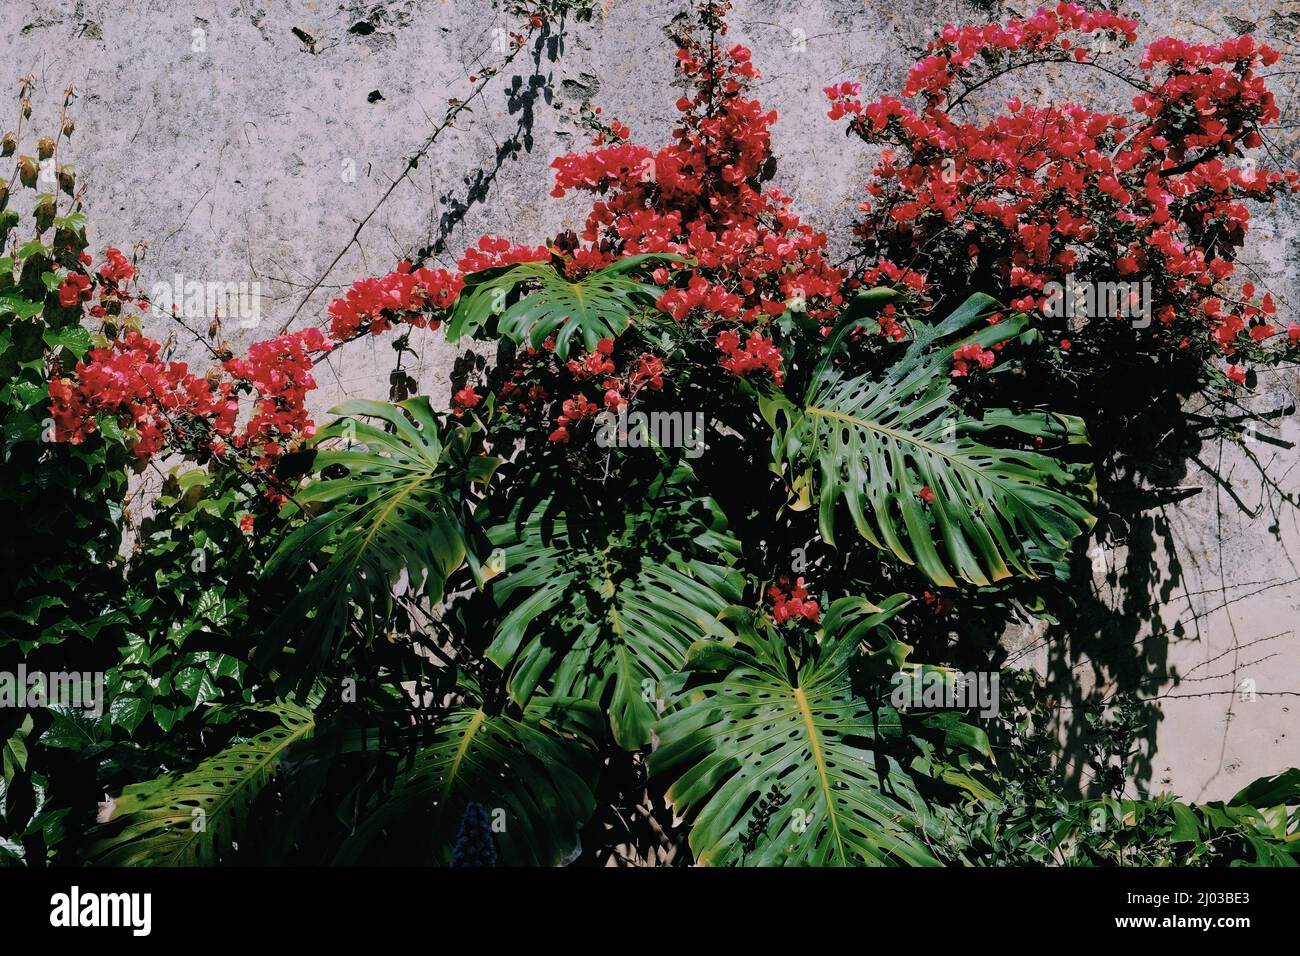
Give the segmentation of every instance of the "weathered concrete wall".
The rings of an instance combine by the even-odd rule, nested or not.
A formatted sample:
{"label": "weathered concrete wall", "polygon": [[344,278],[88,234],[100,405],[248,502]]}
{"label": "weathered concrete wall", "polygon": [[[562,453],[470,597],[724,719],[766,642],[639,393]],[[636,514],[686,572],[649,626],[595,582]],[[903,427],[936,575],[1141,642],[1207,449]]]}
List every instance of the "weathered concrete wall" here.
{"label": "weathered concrete wall", "polygon": [[[64,86],[81,89],[71,158],[87,183],[94,245],[148,243],[142,266],[146,283],[186,280],[261,282],[261,319],[254,328],[226,330],[237,348],[287,323],[321,322],[326,300],[357,276],[384,271],[400,258],[445,237],[444,265],[484,232],[534,242],[581,223],[582,199],[548,199],[550,160],[584,143],[572,113],[587,96],[649,143],[663,141],[676,114],[669,90],[674,50],[664,31],[686,0],[610,0],[592,24],[572,26],[556,59],[521,57],[384,201],[379,200],[446,110],[447,99],[469,95],[468,75],[496,60],[493,29],[512,25],[484,0],[392,0],[370,3],[311,0],[226,0],[220,4],[165,0],[6,0],[0,12],[0,83],[31,72],[39,82],[35,118],[53,117]],[[1182,502],[1152,508],[1150,534],[1165,572],[1149,580],[1121,574],[1115,599],[1185,623],[1182,637],[1170,643],[1146,641],[1139,614],[1125,658],[1163,713],[1143,787],[1203,798],[1225,797],[1254,776],[1300,762],[1300,733],[1293,718],[1300,703],[1300,648],[1291,622],[1300,600],[1296,510],[1285,506],[1247,519],[1213,480],[1193,465],[1183,483],[1201,491]],[[774,132],[779,184],[794,196],[805,219],[842,238],[855,210],[866,169],[863,150],[824,117],[823,85],[862,78],[869,93],[898,89],[913,51],[945,22],[1006,15],[1001,3],[754,0],[735,4],[731,35],[750,46],[764,75],[757,92],[781,117]],[[1137,2],[1148,40],[1158,31],[1204,42],[1250,26],[1288,54],[1276,71],[1300,69],[1300,3]],[[1245,257],[1293,317],[1298,306],[1295,203],[1265,214]],[[317,412],[346,395],[384,396],[393,356],[388,338],[352,345],[322,370]],[[1023,637],[1016,653],[1093,693],[1133,681],[1050,629],[1038,642]],[[411,337],[421,356],[414,373],[422,390],[444,401],[456,349],[434,334]],[[1259,497],[1243,455],[1209,446],[1202,451],[1252,505]],[[1294,164],[1299,103],[1294,75],[1276,78],[1285,116],[1278,141]],[[1283,490],[1294,487],[1298,452],[1260,446]],[[1043,91],[1055,98],[1097,95],[1072,75],[1043,77]],[[1297,381],[1291,375],[1272,383],[1261,408],[1293,396]],[[203,368],[204,351],[181,337],[177,350]],[[1233,691],[1246,678],[1255,680],[1256,700],[1240,701]],[[1101,557],[1108,565],[1127,557],[1121,549]],[[173,331],[160,320],[152,331],[164,338]],[[1182,576],[1166,573],[1176,552]]]}

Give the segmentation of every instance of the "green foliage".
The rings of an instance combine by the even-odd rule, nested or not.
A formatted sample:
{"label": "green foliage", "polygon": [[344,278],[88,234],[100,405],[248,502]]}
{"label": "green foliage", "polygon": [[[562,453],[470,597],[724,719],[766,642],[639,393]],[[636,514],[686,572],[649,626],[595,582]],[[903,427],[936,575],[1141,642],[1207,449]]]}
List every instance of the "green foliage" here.
{"label": "green foliage", "polygon": [[[1096,496],[1089,468],[997,439],[1006,433],[1068,446],[1087,442],[1083,421],[1065,415],[992,409],[975,416],[958,406],[949,362],[956,347],[973,343],[985,348],[1012,339],[1027,323],[1020,314],[949,343],[996,309],[988,296],[975,295],[941,323],[920,333],[881,381],[870,375],[846,377],[833,362],[834,344],[813,375],[801,408],[775,391],[762,400],[763,414],[774,431],[773,450],[777,465],[791,482],[795,509],[819,504],[819,531],[826,542],[835,542],[836,504],[844,503],[858,532],[873,545],[918,568],[934,583],[954,587],[957,579],[985,585],[1018,573],[1035,577],[1034,563],[1058,560],[1074,538],[1094,524],[1089,508]],[[934,496],[928,507],[921,494],[926,487]]]}
{"label": "green foliage", "polygon": [[114,802],[111,813],[88,853],[89,862],[100,865],[209,865],[222,861],[233,851],[241,826],[259,792],[265,787],[288,747],[311,734],[315,724],[311,712],[282,703],[263,708],[281,724],[246,741],[235,743],[185,774],[168,774],[145,783],[129,786]]}
{"label": "green foliage", "polygon": [[212,702],[251,701],[251,689],[245,683],[250,631],[261,610],[256,606],[266,545],[240,529],[241,518],[259,505],[259,490],[232,471],[197,469],[169,473],[150,515],[141,522],[127,577],[128,593],[125,602],[127,636],[120,661],[109,673],[112,724],[137,738],[147,732],[169,735],[178,724]]}
{"label": "green foliage", "polygon": [[[294,504],[307,512],[307,521],[287,536],[266,565],[267,578],[310,571],[306,584],[275,619],[273,631],[298,634],[295,644],[303,650],[295,665],[299,672],[316,673],[355,623],[372,639],[392,616],[394,588],[403,577],[411,592],[434,604],[442,599],[448,577],[472,557],[465,527],[468,493],[489,480],[499,460],[471,454],[472,428],[440,422],[424,396],[393,405],[361,400],[348,401],[333,412],[346,417],[321,430],[319,440],[356,441],[362,446],[318,449],[314,463],[320,478],[304,486],[294,497]],[[269,662],[273,648],[261,656]],[[364,421],[376,418],[384,427]]]}
{"label": "green foliage", "polygon": [[[897,755],[897,744],[906,736],[902,718],[855,675],[860,636],[888,620],[907,600],[898,594],[851,627],[808,643],[802,656],[793,650],[789,636],[747,613],[737,615],[737,643],[700,642],[692,646],[683,674],[671,682],[670,710],[657,729],[662,742],[651,758],[652,772],[672,778],[668,793],[679,813],[692,820],[690,843],[698,862],[713,864],[848,866],[892,864],[937,865],[925,837],[935,829],[921,781]],[[750,810],[760,794],[773,789],[781,796],[780,807],[754,835]]]}
{"label": "green foliage", "polygon": [[573,338],[579,335],[584,348],[594,350],[601,339],[618,337],[629,327],[632,315],[639,309],[654,303],[663,291],[636,278],[635,273],[670,261],[685,261],[678,255],[644,255],[625,257],[576,281],[565,278],[550,262],[528,262],[492,268],[467,278],[466,286],[452,310],[448,326],[449,338],[454,341],[463,335],[492,338],[504,337],[517,344],[526,342],[539,349],[547,338],[554,336],[556,356],[567,357]]}
{"label": "green foliage", "polygon": [[[79,268],[78,257],[86,246],[83,216],[75,214],[33,223],[36,238],[20,243],[6,241],[21,219],[14,209],[0,211],[0,235],[12,253],[0,257],[0,522],[6,539],[0,560],[0,671],[13,674],[20,662],[30,671],[95,672],[113,664],[126,624],[121,563],[119,557],[130,456],[116,421],[101,419],[95,432],[79,446],[56,442],[49,410],[49,379],[66,374],[90,344],[90,336],[80,325],[81,310],[59,304],[55,269]],[[74,841],[86,812],[70,810],[87,796],[86,769],[75,752],[48,744],[60,717],[49,709],[0,708],[0,745],[5,757],[0,799],[0,859],[41,865],[56,856],[64,842]]]}
{"label": "green foliage", "polygon": [[[102,716],[49,707],[0,710],[0,863],[160,865],[280,861],[559,866],[632,840],[636,826],[651,824],[666,859],[716,865],[1295,865],[1300,841],[1300,770],[1259,781],[1224,803],[1122,798],[1144,711],[1125,702],[1080,718],[1093,737],[1084,755],[1102,795],[1067,799],[1053,731],[1036,705],[1017,700],[1008,719],[985,722],[886,701],[899,672],[956,673],[957,654],[981,655],[927,588],[936,583],[1004,625],[1007,608],[1046,607],[1025,597],[1023,580],[1068,574],[1070,550],[1095,521],[1096,486],[1085,424],[1006,384],[1026,368],[1013,359],[957,389],[950,372],[957,347],[1025,346],[1035,334],[1020,313],[987,324],[995,302],[977,294],[933,326],[909,316],[910,344],[887,344],[870,314],[912,300],[898,289],[867,289],[850,302],[828,342],[812,314],[758,315],[754,330],[780,343],[788,392],[756,389],[720,366],[711,323],[670,322],[651,308],[663,291],[641,277],[681,256],[633,255],[573,281],[554,260],[501,266],[469,277],[448,321],[449,334],[538,348],[533,387],[556,403],[567,356],[610,338],[664,364],[642,407],[691,402],[718,413],[698,471],[677,463],[672,450],[563,446],[533,421],[516,428],[492,396],[465,421],[435,413],[430,399],[345,402],[311,448],[284,456],[275,476],[289,503],[277,510],[254,478],[218,461],[170,475],[120,558],[129,458],[118,423],[106,419],[83,445],[50,442],[47,383],[104,340],[79,326],[80,309],[59,306],[60,276],[85,248],[84,219],[41,204],[36,236],[0,261],[0,517],[19,541],[0,587],[0,663],[107,671],[111,710]],[[778,625],[768,602],[788,589],[793,548],[818,605]],[[845,510],[864,544],[835,548]],[[94,803],[103,791],[119,794],[100,824]],[[586,408],[567,419],[576,437],[590,427]],[[504,360],[487,377],[494,390],[509,373]],[[0,239],[18,219],[0,210]],[[882,604],[849,594],[892,594]]]}
{"label": "green foliage", "polygon": [[691,496],[689,470],[681,467],[636,492],[577,504],[552,501],[530,507],[521,501],[510,518],[488,532],[505,573],[492,582],[492,596],[504,614],[485,656],[507,671],[510,697],[522,705],[541,687],[549,694],[589,699],[607,710],[614,741],[626,749],[637,749],[649,743],[658,683],[680,667],[691,644],[702,637],[727,638],[730,631],[717,619],[728,605],[740,598],[740,577],[730,564],[739,550],[715,502]]}
{"label": "green foliage", "polygon": [[353,863],[379,850],[391,859],[394,842],[399,849],[398,858],[409,863],[449,865],[453,863],[463,820],[474,805],[487,810],[503,866],[555,866],[573,854],[579,829],[594,810],[595,759],[589,748],[601,734],[600,713],[589,701],[535,698],[521,716],[488,713],[481,707],[466,706],[450,711],[439,723],[432,741],[416,753],[409,767],[345,843],[336,862]]}
{"label": "green foliage", "polygon": [[1300,847],[1300,769],[1256,781],[1226,801],[1190,805],[1167,793],[1144,799],[1123,798],[1126,783],[1122,771],[1134,749],[1136,712],[1129,695],[1119,694],[1109,715],[1089,713],[1083,716],[1092,731],[1086,758],[1102,794],[1088,799],[1071,799],[1059,756],[1058,733],[1039,680],[1031,671],[1002,672],[1003,713],[989,726],[999,758],[990,779],[991,788],[975,800],[942,808],[945,832],[960,849],[962,861],[978,866],[1292,866]]}
{"label": "green foliage", "polygon": [[81,229],[59,228],[53,249],[36,242],[21,245],[14,256],[0,258],[0,463],[0,518],[8,539],[0,587],[0,653],[9,647],[23,654],[74,638],[94,638],[100,629],[120,622],[115,618],[96,620],[118,584],[113,567],[120,538],[128,456],[117,423],[102,420],[94,436],[79,446],[55,442],[49,411],[49,377],[62,374],[85,352],[90,336],[79,326],[80,310],[62,307],[46,281],[56,266],[74,264],[87,243]]}
{"label": "green foliage", "polygon": [[1124,799],[1108,796],[1093,800],[1072,801],[1059,797],[1035,805],[1002,801],[966,822],[973,858],[984,865],[1155,866],[1300,866],[1300,770],[1291,769],[1273,777],[1261,778],[1228,800],[1191,805],[1166,794],[1148,799]]}

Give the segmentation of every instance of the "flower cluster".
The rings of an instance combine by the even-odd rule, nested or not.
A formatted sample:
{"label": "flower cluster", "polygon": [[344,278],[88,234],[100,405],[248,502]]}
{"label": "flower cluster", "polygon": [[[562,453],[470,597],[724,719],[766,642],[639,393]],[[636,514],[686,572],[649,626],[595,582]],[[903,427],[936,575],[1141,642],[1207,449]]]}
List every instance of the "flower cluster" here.
{"label": "flower cluster", "polygon": [[467,385],[453,393],[452,400],[452,413],[458,418],[463,416],[465,412],[471,410],[479,405],[482,399],[473,388]]}
{"label": "flower cluster", "polygon": [[[765,185],[775,173],[769,133],[777,115],[746,94],[759,74],[746,47],[724,43],[726,3],[716,3],[709,38],[680,35],[677,69],[688,87],[670,143],[658,149],[631,143],[626,125],[599,125],[598,149],[555,159],[555,197],[575,189],[595,196],[581,234],[532,247],[485,235],[452,270],[401,263],[388,275],[360,279],[328,306],[328,334],[314,328],[254,344],[243,358],[229,355],[203,377],[162,358],[162,346],[115,321],[107,344],[88,352],[70,377],[50,382],[51,410],[59,436],[74,442],[95,429],[95,415],[109,414],[135,430],[135,452],[143,458],[167,449],[197,454],[239,453],[262,469],[315,432],[305,407],[314,362],[336,345],[401,325],[437,329],[463,289],[465,274],[510,263],[552,260],[572,278],[627,256],[649,253],[683,257],[654,271],[654,281],[665,289],[656,305],[683,327],[683,339],[716,349],[717,366],[740,378],[766,373],[778,388],[784,381],[782,338],[792,311],[828,332],[847,291],[864,284],[892,284],[914,302],[930,293],[928,282],[986,291],[1024,312],[1046,308],[1048,284],[1066,279],[1150,281],[1153,343],[1224,359],[1228,382],[1245,382],[1246,366],[1265,347],[1300,347],[1300,323],[1279,324],[1274,300],[1248,283],[1232,284],[1252,202],[1300,188],[1300,176],[1259,170],[1241,160],[1280,113],[1258,69],[1276,62],[1278,53],[1246,36],[1206,45],[1161,39],[1147,46],[1134,77],[1136,118],[1072,105],[1027,105],[1014,96],[992,120],[959,122],[948,111],[1001,72],[1040,61],[1100,67],[1099,55],[1136,42],[1135,21],[1067,2],[1003,24],[946,27],[909,74],[901,96],[863,103],[855,82],[827,87],[831,117],[882,148],[857,228],[865,257],[853,276],[829,264],[826,235],[799,221],[789,197]],[[665,358],[632,335],[558,362],[551,348],[521,350],[496,407],[542,418],[552,442],[567,443],[573,426],[665,386]],[[120,251],[110,248],[96,273],[89,258],[58,276],[57,299],[64,308],[88,308],[91,317],[117,316],[130,300],[135,268]],[[952,354],[954,378],[993,366],[995,353],[970,344]],[[908,336],[899,307],[891,302],[878,317],[879,334],[894,341]],[[452,398],[453,413],[463,415],[483,402],[483,394],[466,382]],[[1096,322],[1060,341],[1060,351],[1087,355]]]}
{"label": "flower cluster", "polygon": [[551,251],[544,245],[535,246],[517,245],[502,237],[484,236],[479,239],[477,247],[470,247],[457,263],[457,269],[462,275],[481,271],[490,268],[517,263],[543,261],[550,257]]}
{"label": "flower cluster", "polygon": [[189,416],[212,420],[217,434],[231,434],[238,406],[226,390],[223,395],[204,379],[190,374],[185,364],[160,360],[160,344],[131,329],[107,347],[92,349],[76,367],[76,379],[56,378],[49,383],[50,409],[58,439],[78,444],[97,430],[96,414],[108,413],[136,431],[134,453],[143,460],[160,451],[176,420]]}
{"label": "flower cluster", "polygon": [[562,363],[554,359],[554,340],[547,339],[541,349],[527,348],[519,357],[509,378],[499,391],[503,411],[526,418],[544,413],[547,408],[559,411],[550,424],[547,437],[554,444],[569,444],[575,426],[591,420],[602,410],[616,412],[629,406],[642,391],[657,392],[664,388],[666,368],[661,357],[640,349],[627,337],[618,340],[607,338],[600,340],[595,349],[578,353]]}
{"label": "flower cluster", "polygon": [[[133,452],[142,460],[168,449],[224,457],[232,448],[246,452],[255,467],[269,468],[287,447],[315,434],[305,410],[305,395],[316,384],[311,373],[313,357],[333,347],[316,328],[254,344],[245,359],[230,358],[204,376],[193,375],[186,363],[164,360],[160,343],[129,327],[106,346],[91,349],[76,366],[73,377],[58,377],[48,383],[56,438],[76,444],[97,430],[96,416],[107,414],[134,431]],[[251,397],[251,412],[242,423],[238,421],[241,394]]]}
{"label": "flower cluster", "polygon": [[1002,54],[1020,58],[1018,62],[1050,55],[1082,61],[1088,58],[1089,49],[1078,44],[1077,35],[1104,35],[1127,44],[1136,42],[1137,22],[1106,10],[1089,11],[1080,4],[1063,2],[1050,9],[1040,8],[1030,19],[1013,18],[1005,24],[963,25],[948,24],[928,46],[928,55],[911,68],[902,94],[908,97],[921,95],[931,104],[941,103],[947,98],[954,84],[970,75],[972,63]]}
{"label": "flower cluster", "polygon": [[[242,430],[232,435],[231,444],[238,449],[257,451],[255,467],[268,468],[284,451],[283,442],[295,443],[314,436],[315,428],[305,409],[306,393],[317,386],[312,371],[314,357],[329,351],[333,346],[319,329],[309,328],[252,345],[246,357],[227,360],[223,365],[237,391],[250,393],[254,399],[252,413]],[[217,390],[231,383],[220,382]]]}
{"label": "flower cluster", "polygon": [[402,262],[396,271],[380,278],[366,278],[356,281],[345,295],[332,301],[328,307],[331,336],[337,341],[345,341],[367,332],[376,335],[388,330],[397,322],[438,329],[440,320],[426,318],[430,311],[444,310],[453,304],[463,285],[459,277],[441,269],[412,269],[410,262]]}
{"label": "flower cluster", "polygon": [[[514,262],[533,261],[550,256],[546,247],[515,246],[503,239],[485,236],[463,256],[456,274],[442,269],[415,268],[407,261],[385,276],[359,279],[328,307],[329,335],[314,327],[253,344],[243,358],[230,356],[202,378],[191,373],[185,363],[161,360],[162,344],[131,329],[105,347],[91,350],[75,368],[73,378],[58,378],[50,383],[51,411],[58,439],[77,443],[96,429],[95,415],[111,415],[135,431],[133,450],[142,460],[165,450],[223,456],[237,450],[257,469],[268,470],[281,455],[316,433],[306,407],[306,395],[317,386],[312,372],[314,362],[337,345],[366,334],[379,334],[398,324],[437,329],[463,288],[462,273]],[[127,301],[135,269],[120,251],[110,247],[97,274],[69,270],[60,283],[57,296],[65,308],[89,302],[97,285],[100,302],[90,308],[91,317],[104,318],[105,305]],[[478,404],[479,397],[469,388],[457,394],[453,404],[457,415]],[[240,394],[252,398],[247,420],[237,425]],[[80,263],[88,268],[93,260],[84,255]]]}
{"label": "flower cluster", "polygon": [[[581,237],[595,261],[606,263],[621,256],[645,253],[676,253],[693,260],[673,271],[659,269],[654,280],[669,287],[657,305],[680,322],[697,321],[707,329],[720,323],[736,326],[765,325],[788,310],[803,311],[815,319],[829,324],[842,300],[844,276],[826,260],[827,236],[802,223],[791,207],[791,198],[764,186],[775,168],[769,133],[777,115],[745,94],[758,75],[748,48],[680,35],[677,69],[692,90],[676,102],[681,115],[670,144],[657,150],[626,142],[557,159],[555,197],[576,189],[597,194]],[[719,19],[728,4],[715,4]],[[721,22],[717,32],[724,37],[727,25]]]}
{"label": "flower cluster", "polygon": [[[790,208],[791,198],[764,186],[774,170],[769,131],[777,116],[745,93],[758,74],[745,47],[700,40],[688,33],[679,36],[678,71],[692,89],[676,103],[681,116],[670,143],[658,150],[627,141],[631,131],[617,122],[608,131],[603,148],[557,157],[554,197],[578,191],[596,195],[580,236],[557,237],[552,252],[561,256],[570,277],[625,257],[642,254],[676,254],[688,260],[655,269],[652,281],[665,288],[656,306],[718,348],[718,366],[742,378],[764,370],[778,386],[785,378],[774,319],[789,311],[801,312],[829,326],[843,300],[844,275],[826,261],[827,236],[802,223]],[[617,410],[631,403],[640,392],[664,388],[665,360],[632,336],[626,336],[558,364],[546,347],[520,352],[509,380],[502,387],[498,407],[523,416],[550,416],[546,428],[552,443],[569,443],[575,427],[603,408]],[[725,37],[726,23],[718,22],[717,35]],[[720,17],[727,4],[716,4],[714,12]]]}
{"label": "flower cluster", "polygon": [[994,352],[984,349],[977,344],[971,343],[954,349],[953,357],[953,368],[950,374],[953,377],[966,377],[973,366],[987,370],[994,364],[995,358]]}
{"label": "flower cluster", "polygon": [[328,307],[331,337],[338,343],[367,333],[377,335],[399,324],[438,329],[442,320],[438,317],[453,305],[464,287],[463,275],[493,267],[522,262],[540,261],[549,258],[551,252],[544,246],[517,246],[500,237],[482,236],[477,247],[469,248],[458,263],[456,273],[442,269],[414,268],[410,262],[402,261],[393,272],[381,277],[369,277],[357,280],[343,296],[332,301]]}
{"label": "flower cluster", "polygon": [[748,377],[752,372],[763,370],[769,372],[776,386],[783,385],[782,354],[767,337],[758,332],[750,333],[742,348],[737,332],[729,329],[719,334],[716,344],[722,356],[719,364],[739,377]]}
{"label": "flower cluster", "polygon": [[790,620],[804,620],[815,624],[819,621],[820,609],[817,601],[808,598],[808,590],[802,577],[797,578],[792,587],[787,577],[778,578],[777,583],[769,586],[767,593],[772,602],[771,616],[776,623],[780,624]]}
{"label": "flower cluster", "polygon": [[[97,416],[109,416],[133,431],[132,452],[142,460],[167,450],[202,456],[224,457],[237,449],[255,468],[268,469],[287,450],[315,433],[305,409],[305,396],[316,384],[312,374],[313,360],[333,348],[323,333],[315,328],[253,344],[245,358],[230,357],[201,376],[192,373],[186,363],[166,360],[163,346],[126,321],[110,329],[114,337],[106,344],[89,350],[68,376],[56,375],[48,385],[56,439],[78,444],[98,429]],[[89,310],[94,317],[104,318],[106,304],[119,313],[121,303],[130,299],[128,285],[136,271],[120,250],[109,248],[96,275],[69,271],[59,285],[60,304],[68,307],[89,302],[97,285],[100,301]],[[248,397],[248,412],[240,422],[241,396]],[[80,264],[88,268],[93,260],[83,254]]]}
{"label": "flower cluster", "polygon": [[[121,295],[126,291],[125,286],[135,277],[135,268],[121,251],[112,247],[105,249],[105,261],[98,271],[102,289],[105,293]],[[83,260],[84,264],[90,264],[88,255]]]}
{"label": "flower cluster", "polygon": [[90,298],[92,283],[91,279],[83,273],[77,272],[67,272],[63,278],[58,290],[60,305],[66,308],[71,308]]}
{"label": "flower cluster", "polygon": [[874,279],[886,270],[971,285],[1030,312],[1046,305],[1045,285],[1071,276],[1088,281],[1142,280],[1151,282],[1154,344],[1212,355],[1216,350],[1230,356],[1244,338],[1258,344],[1268,334],[1251,330],[1267,324],[1265,305],[1243,290],[1227,292],[1250,215],[1246,200],[1270,201],[1284,190],[1300,188],[1295,172],[1280,174],[1230,162],[1261,143],[1260,128],[1277,120],[1279,111],[1257,67],[1275,63],[1278,53],[1246,36],[1200,46],[1163,38],[1148,46],[1138,65],[1145,75],[1129,79],[1141,92],[1132,101],[1139,120],[1073,105],[1031,106],[1011,97],[1004,113],[985,123],[957,122],[948,110],[999,73],[1043,60],[1094,66],[1107,48],[1136,42],[1135,21],[1063,2],[1028,19],[980,26],[946,27],[910,73],[902,95],[863,104],[857,83],[840,83],[826,89],[832,119],[846,118],[860,138],[885,147],[874,170],[858,231]]}

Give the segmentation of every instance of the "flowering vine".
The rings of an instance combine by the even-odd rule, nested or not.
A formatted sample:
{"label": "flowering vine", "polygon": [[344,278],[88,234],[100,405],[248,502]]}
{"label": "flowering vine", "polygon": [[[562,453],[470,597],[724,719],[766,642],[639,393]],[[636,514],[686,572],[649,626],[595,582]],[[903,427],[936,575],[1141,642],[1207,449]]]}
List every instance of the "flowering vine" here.
{"label": "flowering vine", "polygon": [[[1275,63],[1278,53],[1246,36],[1201,46],[1164,38],[1147,46],[1135,78],[1111,71],[1102,55],[1136,42],[1136,21],[1067,2],[1003,24],[946,27],[911,71],[900,96],[863,103],[858,83],[828,86],[829,115],[867,142],[884,146],[861,207],[858,268],[838,269],[827,258],[827,236],[800,221],[788,196],[767,184],[776,172],[769,133],[777,115],[748,94],[759,74],[746,47],[725,43],[727,3],[706,3],[701,21],[708,34],[680,33],[676,70],[688,84],[669,143],[657,149],[633,143],[627,125],[593,115],[594,149],[556,158],[553,197],[577,191],[595,197],[580,234],[532,247],[485,235],[451,270],[401,264],[388,275],[360,279],[328,306],[329,332],[309,329],[256,343],[242,359],[226,353],[204,376],[162,358],[159,344],[132,330],[90,351],[71,375],[51,383],[51,410],[60,437],[74,442],[94,428],[95,415],[112,414],[135,429],[135,453],[142,458],[167,451],[220,456],[236,450],[263,471],[315,434],[305,407],[314,362],[343,343],[404,325],[438,330],[464,287],[464,276],[493,266],[548,260],[574,281],[623,257],[647,253],[682,257],[652,272],[663,292],[655,305],[725,373],[785,384],[782,318],[795,315],[828,333],[850,291],[864,285],[891,284],[920,301],[942,287],[981,286],[1019,311],[1045,308],[1048,284],[1072,276],[1149,280],[1156,346],[1230,359],[1223,382],[1246,382],[1241,353],[1257,357],[1266,345],[1296,346],[1300,325],[1279,323],[1275,301],[1248,282],[1231,285],[1250,213],[1246,201],[1269,201],[1300,186],[1296,174],[1256,170],[1235,160],[1261,143],[1261,128],[1278,119],[1278,108],[1257,68]],[[625,335],[561,363],[548,347],[522,349],[495,391],[499,409],[537,423],[554,444],[567,444],[579,424],[665,388],[672,360],[647,340]],[[985,122],[959,122],[951,112],[993,78],[1045,60],[1102,68],[1136,87],[1132,117],[1068,104],[1035,107],[1013,96],[1000,116]],[[108,304],[129,304],[133,267],[118,250],[108,249],[99,273],[71,269],[59,278],[59,301],[103,319]],[[971,345],[952,355],[954,378],[992,367],[996,353]],[[907,338],[906,309],[890,302],[877,317],[879,332],[888,342]],[[1104,321],[1059,338],[1059,354],[1087,352],[1106,328]],[[456,416],[481,407],[483,387],[463,382],[451,399]]]}
{"label": "flowering vine", "polygon": [[[856,82],[826,87],[831,119],[847,119],[851,133],[885,148],[870,180],[857,231],[867,271],[901,271],[950,286],[980,285],[1017,309],[1038,311],[1048,303],[1044,286],[1066,278],[1149,280],[1156,346],[1226,356],[1279,334],[1272,297],[1257,296],[1250,282],[1232,288],[1235,254],[1251,221],[1247,200],[1272,201],[1284,190],[1300,190],[1297,174],[1256,170],[1250,162],[1232,162],[1262,144],[1262,128],[1278,119],[1279,111],[1258,69],[1277,62],[1277,52],[1245,35],[1214,44],[1190,44],[1166,37],[1149,44],[1139,61],[1140,77],[1125,77],[1104,64],[1103,55],[1136,42],[1136,21],[1062,2],[1029,18],[981,26],[946,27],[909,74],[901,98],[888,96],[863,104]],[[987,123],[959,122],[950,113],[985,83],[1019,67],[1044,62],[1067,62],[1097,67],[1134,86],[1133,116],[1093,111],[1075,104],[1034,106],[1012,96],[1003,113]],[[1245,372],[1235,365],[1229,380],[1242,383]],[[1089,337],[1105,334],[1104,322]]]}

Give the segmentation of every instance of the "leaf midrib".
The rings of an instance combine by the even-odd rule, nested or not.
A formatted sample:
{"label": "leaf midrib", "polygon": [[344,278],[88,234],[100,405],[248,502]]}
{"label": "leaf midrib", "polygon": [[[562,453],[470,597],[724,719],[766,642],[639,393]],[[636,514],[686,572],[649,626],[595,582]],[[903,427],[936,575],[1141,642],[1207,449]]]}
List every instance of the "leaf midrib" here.
{"label": "leaf midrib", "polygon": [[[268,765],[277,760],[284,749],[311,731],[314,726],[314,721],[308,721],[298,728],[285,727],[291,732],[279,745],[266,752],[254,770],[245,775],[237,786],[222,793],[213,809],[205,812],[205,817],[218,816],[232,800],[252,783]],[[201,835],[208,832],[212,829],[206,826],[199,830],[192,830],[193,835],[183,840],[173,857],[174,860],[182,858]]]}
{"label": "leaf midrib", "polygon": [[610,566],[609,559],[610,546],[600,552],[602,567],[602,572],[607,590],[606,596],[609,601],[609,619],[614,633],[615,643],[619,659],[619,666],[625,681],[631,678],[630,666],[627,656],[627,642],[616,598],[618,593]]}
{"label": "leaf midrib", "polygon": [[828,777],[820,740],[807,698],[802,687],[792,687],[793,696],[799,708],[808,735],[811,751],[817,771],[826,807],[828,820],[830,824],[840,862],[845,862],[846,856],[843,841],[839,829],[833,796]]}
{"label": "leaf midrib", "polygon": [[386,525],[394,509],[427,480],[433,478],[436,469],[426,469],[417,475],[404,479],[405,485],[400,491],[391,497],[378,515],[371,521],[371,525],[361,540],[359,546],[353,553],[349,573],[355,570],[363,555],[367,552],[380,528]]}
{"label": "leaf midrib", "polygon": [[459,773],[459,768],[468,752],[470,746],[479,729],[483,724],[487,716],[486,712],[480,708],[474,712],[449,767],[439,800],[438,805],[440,811],[444,808]]}

